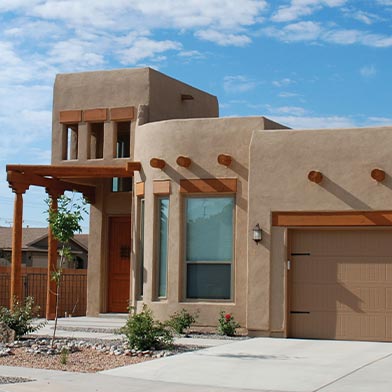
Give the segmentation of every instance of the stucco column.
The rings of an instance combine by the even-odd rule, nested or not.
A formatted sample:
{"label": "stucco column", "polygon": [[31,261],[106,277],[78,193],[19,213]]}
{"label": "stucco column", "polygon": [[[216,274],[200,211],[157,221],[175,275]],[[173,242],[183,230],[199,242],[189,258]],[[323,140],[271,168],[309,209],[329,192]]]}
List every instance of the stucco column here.
{"label": "stucco column", "polygon": [[13,223],[12,236],[12,253],[11,276],[10,299],[10,308],[13,309],[13,299],[21,300],[23,297],[23,293],[21,269],[22,261],[22,242],[23,202],[23,195],[29,186],[18,186],[12,189],[15,194]]}
{"label": "stucco column", "polygon": [[[54,236],[49,225],[48,232],[48,256],[47,279],[47,285],[46,308],[46,320],[55,320],[56,295],[56,282],[52,278],[52,273],[56,270],[57,266],[57,254],[58,242]],[[58,197],[62,194],[50,192],[51,204],[51,209],[57,213],[58,207]]]}

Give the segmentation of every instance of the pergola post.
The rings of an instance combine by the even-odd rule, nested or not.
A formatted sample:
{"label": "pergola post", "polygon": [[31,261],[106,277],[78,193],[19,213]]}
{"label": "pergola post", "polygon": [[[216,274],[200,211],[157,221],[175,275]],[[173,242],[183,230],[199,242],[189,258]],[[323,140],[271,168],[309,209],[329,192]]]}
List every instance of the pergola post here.
{"label": "pergola post", "polygon": [[[58,246],[58,242],[54,236],[49,225],[48,230],[48,257],[47,280],[47,285],[46,308],[46,320],[55,320],[56,294],[56,282],[52,278],[52,274],[57,268],[57,259],[58,255],[57,250]],[[48,191],[51,199],[51,209],[56,212],[58,208],[58,198],[62,193],[52,192]]]}
{"label": "pergola post", "polygon": [[28,188],[28,186],[20,186],[12,188],[14,193],[15,193],[14,210],[12,234],[12,254],[10,296],[10,309],[13,310],[14,298],[17,300],[22,300],[23,296],[22,277],[21,271],[22,259],[22,242],[23,202],[23,194]]}

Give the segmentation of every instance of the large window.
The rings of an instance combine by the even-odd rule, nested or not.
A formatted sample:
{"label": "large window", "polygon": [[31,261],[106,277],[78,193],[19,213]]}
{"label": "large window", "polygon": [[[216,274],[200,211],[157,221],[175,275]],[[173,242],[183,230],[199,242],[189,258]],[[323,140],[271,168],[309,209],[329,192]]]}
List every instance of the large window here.
{"label": "large window", "polygon": [[232,299],[232,271],[233,249],[233,221],[234,197],[191,197],[186,199],[186,297],[190,299]]}
{"label": "large window", "polygon": [[166,198],[158,198],[158,215],[159,221],[158,233],[159,237],[158,246],[158,288],[157,292],[159,297],[167,297],[167,258],[168,236],[168,225],[169,203],[169,199],[165,197]]}

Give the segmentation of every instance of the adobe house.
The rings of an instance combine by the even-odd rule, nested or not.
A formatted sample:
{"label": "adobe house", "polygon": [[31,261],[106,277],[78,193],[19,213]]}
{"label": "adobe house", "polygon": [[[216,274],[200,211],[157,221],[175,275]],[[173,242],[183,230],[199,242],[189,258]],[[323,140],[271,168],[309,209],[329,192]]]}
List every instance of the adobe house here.
{"label": "adobe house", "polygon": [[7,165],[8,179],[15,194],[14,252],[13,257],[14,278],[13,291],[18,293],[19,243],[23,192],[32,184],[44,186],[54,200],[63,190],[74,189],[85,194],[91,203],[90,222],[87,314],[94,317],[102,313],[126,312],[127,303],[140,308],[146,302],[161,320],[182,308],[200,312],[198,322],[203,325],[215,325],[220,311],[230,312],[251,335],[392,341],[392,190],[390,151],[392,147],[392,127],[350,129],[292,130],[263,117],[218,118],[218,103],[215,97],[148,68],[58,75],[54,86],[52,164],[47,166]]}

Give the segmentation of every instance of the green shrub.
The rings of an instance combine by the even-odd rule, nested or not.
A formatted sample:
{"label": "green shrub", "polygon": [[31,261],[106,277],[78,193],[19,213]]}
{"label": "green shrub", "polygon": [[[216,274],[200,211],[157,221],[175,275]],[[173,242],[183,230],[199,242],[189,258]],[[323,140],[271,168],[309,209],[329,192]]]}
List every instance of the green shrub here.
{"label": "green shrub", "polygon": [[220,311],[220,316],[218,320],[218,330],[219,334],[225,335],[228,336],[234,336],[236,332],[236,328],[238,328],[241,326],[235,321],[234,316],[233,316],[229,313],[225,313],[224,311]]}
{"label": "green shrub", "polygon": [[64,346],[61,348],[60,355],[60,363],[63,365],[67,365],[68,361],[69,351],[68,347]]}
{"label": "green shrub", "polygon": [[198,313],[194,313],[192,314],[185,309],[181,309],[181,311],[177,312],[170,316],[170,318],[167,322],[168,325],[172,328],[179,334],[183,334],[184,332],[185,331],[189,329],[191,325],[195,323],[195,322],[198,317]]}
{"label": "green shrub", "polygon": [[15,336],[17,339],[28,333],[34,332],[41,328],[47,323],[43,322],[33,326],[33,320],[39,317],[39,306],[34,304],[34,300],[33,297],[26,297],[25,301],[22,303],[15,298],[14,297],[13,304],[13,311],[5,307],[0,307],[0,321],[7,325],[7,326],[15,331]]}
{"label": "green shrub", "polygon": [[130,314],[126,323],[119,331],[126,336],[130,348],[141,350],[160,349],[170,347],[173,342],[173,334],[164,324],[156,320],[154,320],[152,311],[144,304],[141,312],[137,313],[131,308]]}

